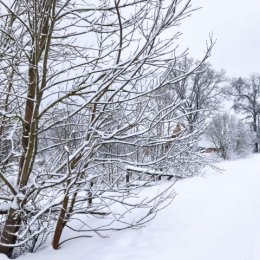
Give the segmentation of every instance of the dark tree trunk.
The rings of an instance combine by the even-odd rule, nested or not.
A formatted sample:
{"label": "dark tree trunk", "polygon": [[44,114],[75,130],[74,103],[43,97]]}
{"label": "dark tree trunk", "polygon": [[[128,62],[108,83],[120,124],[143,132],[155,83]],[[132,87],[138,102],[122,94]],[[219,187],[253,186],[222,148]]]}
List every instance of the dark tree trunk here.
{"label": "dark tree trunk", "polygon": [[92,182],[90,182],[90,189],[88,193],[88,205],[91,206],[93,201],[93,194],[91,188],[93,187],[94,183]]}
{"label": "dark tree trunk", "polygon": [[[28,182],[34,160],[36,147],[36,136],[35,132],[36,128],[36,124],[33,120],[33,114],[35,110],[35,104],[34,100],[37,81],[36,77],[37,73],[32,64],[29,70],[29,75],[30,83],[28,87],[27,101],[26,106],[24,120],[22,142],[23,152],[20,161],[20,166],[17,181],[17,187],[19,190],[26,186]],[[18,239],[16,234],[19,230],[21,222],[21,218],[19,216],[19,212],[15,209],[11,208],[7,216],[5,225],[2,232],[1,237],[1,243],[6,244],[11,246],[6,246],[0,245],[0,252],[5,254],[11,256],[14,249],[14,245]],[[36,60],[33,58],[33,62]],[[34,57],[36,55],[31,55]]]}
{"label": "dark tree trunk", "polygon": [[[257,119],[257,114],[254,115],[253,129],[255,133],[256,137],[258,139],[258,134]],[[257,153],[259,152],[258,141],[258,140],[256,140],[255,144],[254,145],[254,152]]]}
{"label": "dark tree trunk", "polygon": [[258,143],[257,142],[255,143],[254,152],[256,153],[260,152],[259,151]]}
{"label": "dark tree trunk", "polygon": [[66,223],[65,216],[66,218],[67,207],[68,209],[69,196],[66,196],[63,202],[62,208],[60,213],[58,221],[55,230],[52,245],[54,249],[58,249],[59,247],[61,235]]}
{"label": "dark tree trunk", "polygon": [[12,208],[11,207],[8,213],[7,220],[4,227],[3,231],[1,235],[1,240],[0,240],[2,244],[6,244],[8,246],[0,245],[0,253],[2,253],[8,256],[8,257],[12,257],[12,255],[14,248],[11,244],[15,244],[17,239],[17,236],[15,235],[19,229],[20,228],[21,220],[20,216],[16,214],[16,210]]}

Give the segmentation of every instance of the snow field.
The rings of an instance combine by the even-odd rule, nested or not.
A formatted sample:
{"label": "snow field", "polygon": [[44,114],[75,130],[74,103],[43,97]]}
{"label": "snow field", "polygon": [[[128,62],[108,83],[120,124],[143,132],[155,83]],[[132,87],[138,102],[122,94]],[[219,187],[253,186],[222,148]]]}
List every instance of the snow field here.
{"label": "snow field", "polygon": [[[30,254],[17,258],[21,260],[94,260],[190,260],[260,260],[260,155],[255,155],[247,159],[222,162],[216,165],[224,171],[217,172],[212,169],[206,169],[206,174],[202,177],[196,177],[179,181],[175,184],[175,190],[178,194],[172,204],[158,214],[156,218],[147,224],[144,228],[136,230],[128,230],[112,233],[109,238],[85,238],[74,240],[63,245],[61,249],[54,251],[49,247],[34,254]],[[146,192],[157,193],[158,186],[146,188]],[[6,260],[5,256],[0,254],[0,260]],[[160,186],[169,185],[163,182]]]}

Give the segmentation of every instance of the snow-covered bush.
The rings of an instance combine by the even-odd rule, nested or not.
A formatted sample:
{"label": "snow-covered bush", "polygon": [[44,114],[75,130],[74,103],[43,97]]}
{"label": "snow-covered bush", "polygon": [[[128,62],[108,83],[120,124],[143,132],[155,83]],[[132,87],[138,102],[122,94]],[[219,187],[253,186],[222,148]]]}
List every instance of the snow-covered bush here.
{"label": "snow-covered bush", "polygon": [[224,159],[231,159],[235,157],[240,157],[244,156],[250,152],[251,152],[254,135],[248,126],[243,122],[235,116],[227,113],[222,114],[218,114],[212,121],[207,130],[207,135],[209,139],[215,146],[217,152],[220,157]]}

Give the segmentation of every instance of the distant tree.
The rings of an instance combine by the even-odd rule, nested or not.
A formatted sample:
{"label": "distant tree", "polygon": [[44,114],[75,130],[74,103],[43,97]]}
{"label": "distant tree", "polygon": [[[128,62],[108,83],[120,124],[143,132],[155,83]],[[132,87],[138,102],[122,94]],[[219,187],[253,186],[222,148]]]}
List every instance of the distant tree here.
{"label": "distant tree", "polygon": [[236,78],[232,80],[230,86],[225,90],[228,95],[233,97],[233,104],[234,102],[233,108],[237,111],[242,113],[245,115],[245,119],[251,123],[255,136],[254,148],[254,152],[259,152],[258,142],[257,137],[259,129],[258,121],[258,117],[260,113],[260,75],[255,74],[247,78]]}
{"label": "distant tree", "polygon": [[219,108],[220,102],[221,84],[226,80],[224,71],[217,72],[210,63],[196,61],[191,58],[185,57],[179,61],[171,68],[169,76],[175,78],[182,74],[183,71],[188,71],[193,69],[191,68],[197,67],[196,71],[194,71],[187,77],[175,83],[171,87],[172,91],[183,101],[182,105],[178,109],[181,114],[185,115],[183,123],[188,126],[189,131],[192,132],[195,128],[194,126],[199,123],[203,124],[205,117],[209,118],[209,117],[213,112],[215,113]]}
{"label": "distant tree", "polygon": [[215,117],[214,118],[208,128],[206,134],[211,142],[214,144],[218,154],[221,158],[225,159],[229,159],[235,156],[242,156],[248,153],[251,149],[253,134],[247,126],[247,125],[233,115],[227,113],[223,113],[225,114],[220,114]]}

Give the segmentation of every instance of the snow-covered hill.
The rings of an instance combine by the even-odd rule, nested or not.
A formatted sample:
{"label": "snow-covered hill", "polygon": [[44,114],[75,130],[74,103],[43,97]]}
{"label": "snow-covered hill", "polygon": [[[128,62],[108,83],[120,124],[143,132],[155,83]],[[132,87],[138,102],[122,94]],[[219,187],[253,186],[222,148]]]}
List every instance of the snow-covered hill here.
{"label": "snow-covered hill", "polygon": [[[49,247],[35,254],[20,256],[19,260],[110,260],[206,260],[260,260],[260,155],[255,155],[246,159],[219,163],[217,166],[226,171],[216,173],[213,169],[208,169],[205,176],[180,181],[174,186],[178,194],[171,205],[159,213],[159,215],[143,229],[123,231],[111,234],[111,238],[83,238],[66,243],[60,250],[54,251]],[[156,187],[151,187],[149,192],[156,192]],[[6,259],[0,255],[0,260]]]}

